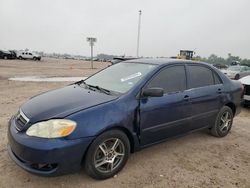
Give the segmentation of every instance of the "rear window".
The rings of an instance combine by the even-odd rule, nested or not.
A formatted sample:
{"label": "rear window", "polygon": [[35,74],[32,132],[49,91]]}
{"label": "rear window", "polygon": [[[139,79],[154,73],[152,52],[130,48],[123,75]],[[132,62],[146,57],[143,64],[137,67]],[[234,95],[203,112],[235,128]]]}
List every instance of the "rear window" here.
{"label": "rear window", "polygon": [[214,81],[215,85],[220,84],[222,84],[222,82],[218,75],[214,72],[213,75],[214,73]]}
{"label": "rear window", "polygon": [[190,65],[188,66],[189,76],[189,88],[195,88],[207,86],[211,85],[215,85],[214,84],[213,72],[209,69],[203,66]]}

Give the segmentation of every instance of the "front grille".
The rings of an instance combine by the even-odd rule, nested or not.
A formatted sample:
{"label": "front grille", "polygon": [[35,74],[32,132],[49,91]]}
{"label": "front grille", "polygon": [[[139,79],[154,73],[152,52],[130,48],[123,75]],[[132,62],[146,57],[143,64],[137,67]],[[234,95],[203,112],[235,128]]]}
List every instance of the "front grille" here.
{"label": "front grille", "polygon": [[16,123],[15,122],[16,128],[18,131],[22,131],[27,123],[28,123],[29,119],[25,116],[23,112],[20,110],[17,115],[15,119]]}
{"label": "front grille", "polygon": [[250,85],[245,85],[245,95],[250,95]]}

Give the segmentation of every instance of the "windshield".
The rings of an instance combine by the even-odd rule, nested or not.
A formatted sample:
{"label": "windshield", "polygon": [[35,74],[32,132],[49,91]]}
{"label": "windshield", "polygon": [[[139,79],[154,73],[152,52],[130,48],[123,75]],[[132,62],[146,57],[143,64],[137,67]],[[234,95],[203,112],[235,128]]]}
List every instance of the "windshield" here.
{"label": "windshield", "polygon": [[241,69],[241,67],[239,66],[231,66],[227,69],[233,71],[240,71]]}
{"label": "windshield", "polygon": [[89,85],[96,86],[112,91],[120,93],[124,93],[131,89],[134,85],[140,81],[143,77],[153,69],[156,65],[149,64],[135,63],[118,63],[105,69],[102,71],[85,80],[85,83]]}

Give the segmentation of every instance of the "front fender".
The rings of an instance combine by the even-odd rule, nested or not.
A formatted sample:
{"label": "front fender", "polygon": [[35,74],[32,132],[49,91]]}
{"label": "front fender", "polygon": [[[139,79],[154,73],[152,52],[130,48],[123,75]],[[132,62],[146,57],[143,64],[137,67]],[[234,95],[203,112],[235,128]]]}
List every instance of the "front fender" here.
{"label": "front fender", "polygon": [[65,118],[73,120],[77,122],[77,126],[73,133],[66,138],[71,139],[76,139],[86,137],[90,137],[98,135],[106,130],[111,129],[117,127],[122,127],[128,130],[132,136],[136,133],[135,124],[135,113],[138,103],[135,99],[134,101],[128,100],[129,101],[123,100],[116,100],[110,102],[93,107],[89,108],[73,114]]}

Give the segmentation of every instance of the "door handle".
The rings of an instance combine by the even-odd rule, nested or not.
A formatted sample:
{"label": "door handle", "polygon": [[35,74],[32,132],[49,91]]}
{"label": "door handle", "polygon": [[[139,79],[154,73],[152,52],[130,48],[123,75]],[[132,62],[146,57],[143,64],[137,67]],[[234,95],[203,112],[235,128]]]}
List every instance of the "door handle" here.
{"label": "door handle", "polygon": [[221,94],[222,92],[223,91],[219,88],[217,91],[218,94]]}
{"label": "door handle", "polygon": [[189,97],[191,96],[185,95],[184,97],[184,101],[190,101],[191,98]]}

